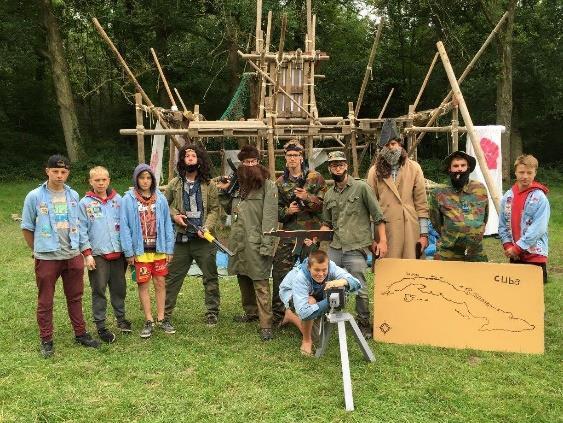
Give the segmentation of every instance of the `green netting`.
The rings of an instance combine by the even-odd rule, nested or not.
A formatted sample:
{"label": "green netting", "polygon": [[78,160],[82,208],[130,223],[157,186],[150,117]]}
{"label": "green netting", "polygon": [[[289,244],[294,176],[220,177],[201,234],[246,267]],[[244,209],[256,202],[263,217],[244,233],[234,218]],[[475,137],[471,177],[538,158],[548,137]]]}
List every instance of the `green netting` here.
{"label": "green netting", "polygon": [[247,72],[242,74],[239,85],[232,98],[228,106],[222,115],[219,120],[239,120],[248,116],[250,107],[250,88],[252,83],[253,73]]}

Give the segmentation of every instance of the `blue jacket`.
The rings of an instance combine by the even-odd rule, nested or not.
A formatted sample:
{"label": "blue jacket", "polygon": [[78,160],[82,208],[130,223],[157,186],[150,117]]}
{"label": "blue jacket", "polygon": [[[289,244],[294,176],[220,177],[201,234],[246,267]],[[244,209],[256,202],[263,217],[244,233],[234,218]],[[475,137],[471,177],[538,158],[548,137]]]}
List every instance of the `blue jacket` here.
{"label": "blue jacket", "polygon": [[[550,214],[550,205],[546,195],[542,189],[533,189],[527,196],[522,214],[520,226],[521,230],[520,238],[515,244],[528,253],[548,256],[548,225]],[[509,243],[514,243],[514,237],[512,233],[511,222],[513,191],[511,187],[504,195],[500,204],[499,227],[498,231],[502,244]]]}
{"label": "blue jacket", "polygon": [[[132,187],[124,196],[122,200],[120,218],[120,237],[122,249],[126,258],[144,254],[144,249],[141,224],[138,209],[138,203]],[[156,210],[157,232],[156,251],[160,253],[173,254],[175,239],[174,230],[170,216],[168,203],[164,195],[157,190]]]}
{"label": "blue jacket", "polygon": [[[308,268],[308,259],[306,259],[299,265],[294,267],[286,276],[280,285],[279,290],[280,298],[287,308],[292,298],[295,310],[300,319],[305,320],[312,320],[318,318],[329,309],[329,304],[326,298],[314,304],[308,304],[308,297],[317,289],[322,287],[312,277]],[[362,287],[361,282],[345,270],[337,266],[333,261],[329,261],[329,267],[326,281],[341,279],[346,279],[348,283],[347,292],[351,293],[357,291]]]}
{"label": "blue jacket", "polygon": [[[25,199],[22,214],[22,219],[21,228],[30,231],[34,233],[34,252],[39,252],[44,253],[57,251],[60,249],[59,238],[56,228],[55,215],[51,195],[47,188],[47,181],[37,188],[29,192]],[[82,239],[80,239],[79,230],[78,204],[79,198],[78,193],[65,184],[64,189],[68,208],[69,228],[69,233],[72,250],[78,250]]]}
{"label": "blue jacket", "polygon": [[92,193],[86,193],[85,197],[80,200],[79,207],[80,230],[81,240],[80,250],[92,249],[92,255],[97,256],[122,251],[120,239],[120,213],[122,197],[113,191],[105,202]]}

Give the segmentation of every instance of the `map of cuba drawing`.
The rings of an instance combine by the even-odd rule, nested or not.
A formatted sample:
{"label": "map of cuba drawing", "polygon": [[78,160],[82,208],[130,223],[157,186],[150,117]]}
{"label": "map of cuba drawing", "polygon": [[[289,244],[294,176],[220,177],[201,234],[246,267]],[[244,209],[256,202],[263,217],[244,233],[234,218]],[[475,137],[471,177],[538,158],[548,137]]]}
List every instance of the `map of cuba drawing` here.
{"label": "map of cuba drawing", "polygon": [[544,353],[544,309],[542,276],[541,269],[532,265],[524,265],[423,260],[382,259],[377,261],[375,271],[374,306],[374,336],[377,341],[401,344],[431,345],[442,347],[529,353]]}

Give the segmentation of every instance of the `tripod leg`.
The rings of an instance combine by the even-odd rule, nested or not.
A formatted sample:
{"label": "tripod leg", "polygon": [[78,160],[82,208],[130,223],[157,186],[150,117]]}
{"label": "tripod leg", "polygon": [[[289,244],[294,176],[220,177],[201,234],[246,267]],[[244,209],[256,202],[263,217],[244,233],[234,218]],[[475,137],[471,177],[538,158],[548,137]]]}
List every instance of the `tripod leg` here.
{"label": "tripod leg", "polygon": [[338,321],[338,330],[340,349],[341,360],[342,368],[343,382],[345,402],[345,407],[346,411],[353,411],[354,407],[352,391],[352,386],[350,372],[348,353],[347,344],[347,338],[345,326],[345,321]]}
{"label": "tripod leg", "polygon": [[365,359],[370,362],[375,362],[375,357],[363,335],[360,330],[354,318],[352,317],[348,320],[353,330],[354,336],[363,354]]}
{"label": "tripod leg", "polygon": [[316,351],[315,357],[318,358],[322,356],[325,353],[332,330],[333,325],[328,322],[325,315],[323,316],[320,323],[321,327],[320,344]]}

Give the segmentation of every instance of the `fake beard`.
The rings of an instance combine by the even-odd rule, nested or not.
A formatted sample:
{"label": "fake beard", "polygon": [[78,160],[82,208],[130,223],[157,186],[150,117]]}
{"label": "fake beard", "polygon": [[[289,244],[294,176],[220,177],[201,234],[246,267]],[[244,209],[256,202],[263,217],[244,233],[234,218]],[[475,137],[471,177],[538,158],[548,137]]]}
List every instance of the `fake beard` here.
{"label": "fake beard", "polygon": [[386,146],[384,146],[381,151],[380,153],[386,162],[391,165],[396,165],[399,161],[401,157],[402,152],[402,148],[398,149],[390,149]]}
{"label": "fake beard", "polygon": [[346,170],[343,174],[339,175],[337,175],[331,172],[332,179],[337,183],[343,182],[342,181],[345,179],[347,172]]}
{"label": "fake beard", "polygon": [[250,193],[251,191],[259,189],[263,186],[265,181],[269,176],[269,172],[264,166],[260,164],[253,166],[246,166],[241,164],[237,170],[238,179],[240,184],[241,190],[246,194]]}
{"label": "fake beard", "polygon": [[466,185],[469,180],[470,171],[468,169],[467,171],[461,172],[449,172],[451,182],[453,186],[456,190],[460,190]]}
{"label": "fake beard", "polygon": [[191,173],[197,171],[199,168],[199,164],[197,163],[195,164],[185,165],[185,168],[187,173]]}

